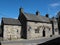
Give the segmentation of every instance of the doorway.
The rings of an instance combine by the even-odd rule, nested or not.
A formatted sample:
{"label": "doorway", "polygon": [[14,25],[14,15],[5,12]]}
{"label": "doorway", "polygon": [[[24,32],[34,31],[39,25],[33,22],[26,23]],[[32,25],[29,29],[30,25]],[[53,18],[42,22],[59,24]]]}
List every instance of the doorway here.
{"label": "doorway", "polygon": [[43,37],[45,37],[45,30],[43,30]]}

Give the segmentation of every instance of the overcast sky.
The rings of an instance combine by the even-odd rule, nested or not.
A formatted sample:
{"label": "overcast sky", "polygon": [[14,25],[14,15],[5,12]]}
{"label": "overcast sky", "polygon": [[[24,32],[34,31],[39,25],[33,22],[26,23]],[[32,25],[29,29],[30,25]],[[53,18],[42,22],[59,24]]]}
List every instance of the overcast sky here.
{"label": "overcast sky", "polygon": [[60,11],[60,0],[0,0],[0,21],[2,17],[13,18],[18,18],[19,12],[19,8],[22,7],[23,7],[24,11],[24,12],[31,13],[35,14],[35,13],[37,10],[41,13],[39,14],[45,16],[46,13],[48,13],[50,17],[55,16],[58,11]]}

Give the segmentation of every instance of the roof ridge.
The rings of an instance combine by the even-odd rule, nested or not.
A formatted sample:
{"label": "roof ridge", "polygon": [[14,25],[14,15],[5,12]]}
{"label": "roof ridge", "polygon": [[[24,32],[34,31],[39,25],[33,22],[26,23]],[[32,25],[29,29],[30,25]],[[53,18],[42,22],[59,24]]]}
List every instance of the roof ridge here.
{"label": "roof ridge", "polygon": [[10,24],[17,25],[21,25],[20,21],[18,19],[10,18],[4,18],[2,19],[4,24]]}
{"label": "roof ridge", "polygon": [[38,16],[35,14],[24,13],[25,17],[26,15],[27,20],[38,21],[49,22],[50,22],[49,18],[46,17],[41,15]]}
{"label": "roof ridge", "polygon": [[[33,13],[28,13],[24,12],[27,14],[31,14]],[[37,14],[32,14],[35,15]]]}
{"label": "roof ridge", "polygon": [[[4,18],[7,19],[14,19],[16,18],[12,18],[2,17],[3,20]],[[17,20],[18,20],[18,19],[17,18]]]}

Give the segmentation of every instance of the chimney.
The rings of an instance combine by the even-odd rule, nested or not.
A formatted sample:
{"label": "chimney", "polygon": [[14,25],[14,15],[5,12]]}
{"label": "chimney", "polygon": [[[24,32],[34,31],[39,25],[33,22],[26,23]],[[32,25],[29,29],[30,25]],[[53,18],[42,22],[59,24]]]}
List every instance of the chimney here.
{"label": "chimney", "polygon": [[45,16],[49,18],[49,14],[45,14],[47,15]]}
{"label": "chimney", "polygon": [[40,12],[38,11],[36,11],[36,15],[39,16],[40,14]]}
{"label": "chimney", "polygon": [[19,13],[23,13],[24,12],[22,7],[21,9],[20,7],[19,12]]}

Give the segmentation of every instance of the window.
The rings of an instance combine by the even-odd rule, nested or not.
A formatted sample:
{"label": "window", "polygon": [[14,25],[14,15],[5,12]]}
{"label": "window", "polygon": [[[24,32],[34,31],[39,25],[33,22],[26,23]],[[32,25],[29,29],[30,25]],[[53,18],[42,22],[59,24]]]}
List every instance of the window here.
{"label": "window", "polygon": [[18,30],[17,31],[18,33]]}
{"label": "window", "polygon": [[31,27],[29,25],[28,31],[30,31]]}
{"label": "window", "polygon": [[56,25],[57,23],[55,20],[54,24]]}
{"label": "window", "polygon": [[17,35],[19,33],[18,29],[17,31],[16,29]]}
{"label": "window", "polygon": [[35,29],[35,33],[39,33],[39,30],[37,29]]}
{"label": "window", "polygon": [[48,28],[49,30],[50,32],[50,28]]}
{"label": "window", "polygon": [[56,32],[59,30],[56,28],[55,31]]}

